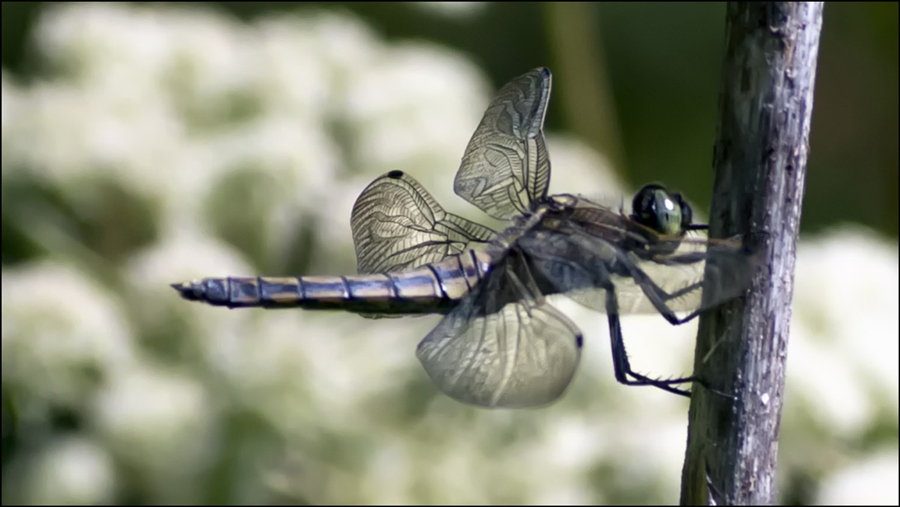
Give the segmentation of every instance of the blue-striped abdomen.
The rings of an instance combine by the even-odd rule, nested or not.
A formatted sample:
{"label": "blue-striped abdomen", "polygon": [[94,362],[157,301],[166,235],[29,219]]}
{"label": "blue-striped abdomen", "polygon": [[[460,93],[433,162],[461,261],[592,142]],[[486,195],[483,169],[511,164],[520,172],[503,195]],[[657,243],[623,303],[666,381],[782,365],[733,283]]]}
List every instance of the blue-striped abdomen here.
{"label": "blue-striped abdomen", "polygon": [[401,314],[445,313],[473,288],[490,268],[490,256],[484,252],[470,250],[437,263],[402,272],[343,276],[254,277],[208,278],[172,285],[186,299],[205,302],[212,305],[234,308],[247,307],[329,309],[382,315]]}

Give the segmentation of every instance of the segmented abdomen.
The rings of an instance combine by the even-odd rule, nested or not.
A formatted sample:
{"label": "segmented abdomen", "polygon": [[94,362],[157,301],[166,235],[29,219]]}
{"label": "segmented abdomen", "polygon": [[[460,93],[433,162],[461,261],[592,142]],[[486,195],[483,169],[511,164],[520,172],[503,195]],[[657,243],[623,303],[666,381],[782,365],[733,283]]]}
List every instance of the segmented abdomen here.
{"label": "segmented abdomen", "polygon": [[344,276],[245,277],[208,278],[172,285],[186,299],[205,302],[212,305],[233,308],[247,307],[329,309],[387,315],[395,314],[444,313],[451,308],[476,285],[490,268],[490,256],[484,252],[470,250],[463,253],[423,267],[401,272]]}

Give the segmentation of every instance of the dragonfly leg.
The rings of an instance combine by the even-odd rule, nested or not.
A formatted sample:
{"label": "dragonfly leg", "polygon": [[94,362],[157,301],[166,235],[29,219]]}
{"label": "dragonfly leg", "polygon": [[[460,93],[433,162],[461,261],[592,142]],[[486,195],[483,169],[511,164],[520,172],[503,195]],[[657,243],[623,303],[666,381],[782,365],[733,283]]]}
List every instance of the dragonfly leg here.
{"label": "dragonfly leg", "polygon": [[[670,294],[657,285],[646,273],[631,260],[624,256],[619,257],[619,259],[628,271],[628,273],[637,284],[657,311],[672,325],[679,325],[690,321],[697,317],[702,311],[698,310],[694,311],[684,318],[679,318],[674,312],[666,303],[671,300],[693,291],[701,287],[703,283],[698,281]],[[692,256],[692,254],[686,254],[686,256]]]}
{"label": "dragonfly leg", "polygon": [[[652,385],[669,392],[686,396],[690,396],[690,392],[673,386],[695,381],[711,392],[729,398],[735,397],[713,387],[700,377],[692,376],[666,380],[650,378],[634,372],[630,366],[622,339],[618,315],[618,308],[614,294],[610,298],[611,290],[607,288],[607,306],[613,351],[614,365],[617,380],[621,383],[628,385]],[[701,286],[703,282],[696,282],[670,294],[656,284],[638,267],[632,263],[626,262],[632,277],[661,315],[674,325],[680,325],[697,317],[703,311],[697,310],[680,320],[665,303],[670,300],[697,289]],[[609,312],[610,307],[615,313]],[[628,375],[634,379],[627,379]]]}
{"label": "dragonfly leg", "polygon": [[690,397],[690,391],[678,388],[677,385],[693,382],[695,377],[685,377],[665,380],[651,378],[633,371],[629,361],[622,336],[618,310],[618,305],[614,289],[611,285],[606,288],[606,310],[608,318],[611,347],[615,378],[620,384],[636,386],[650,385],[675,394]]}
{"label": "dragonfly leg", "polygon": [[[668,307],[665,302],[676,299],[701,287],[703,283],[702,281],[695,282],[672,293],[668,293],[651,280],[643,271],[632,262],[624,262],[631,275],[640,286],[642,290],[657,310],[673,325],[678,325],[689,321],[698,316],[703,311],[697,310],[685,317],[679,319]],[[705,260],[705,254],[700,252],[693,252],[660,259],[653,259],[658,263],[668,265],[682,265],[693,264]]]}

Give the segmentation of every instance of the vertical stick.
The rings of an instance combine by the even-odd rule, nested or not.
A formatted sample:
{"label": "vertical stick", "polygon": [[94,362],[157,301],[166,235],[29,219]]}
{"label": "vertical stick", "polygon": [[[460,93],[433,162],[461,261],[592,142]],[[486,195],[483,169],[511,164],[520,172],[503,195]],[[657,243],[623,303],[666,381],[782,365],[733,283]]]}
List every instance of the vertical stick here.
{"label": "vertical stick", "polygon": [[691,402],[688,444],[682,478],[681,504],[723,505],[772,504],[775,498],[775,474],[795,258],[807,157],[815,74],[824,3],[731,3],[727,10],[727,45],[720,96],[718,131],[714,153],[715,181],[710,221],[710,237],[726,237],[744,233],[757,249],[759,259],[749,294],[702,316],[695,354],[695,372],[713,388],[732,395],[732,399],[695,385]]}

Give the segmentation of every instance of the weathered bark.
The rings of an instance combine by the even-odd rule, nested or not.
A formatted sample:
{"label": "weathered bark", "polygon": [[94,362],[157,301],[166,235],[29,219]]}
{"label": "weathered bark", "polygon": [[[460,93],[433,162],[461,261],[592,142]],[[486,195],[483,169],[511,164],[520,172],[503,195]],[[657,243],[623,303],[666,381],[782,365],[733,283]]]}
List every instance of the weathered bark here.
{"label": "weathered bark", "polygon": [[775,494],[775,475],[795,258],[805,174],[823,3],[729,3],[727,11],[727,45],[719,107],[719,121],[714,155],[715,181],[710,223],[710,237],[725,237],[743,233],[759,252],[749,294],[701,316],[695,356],[695,373],[708,385],[733,397],[723,396],[695,384],[691,401],[687,451],[682,480],[681,504],[772,504]]}

